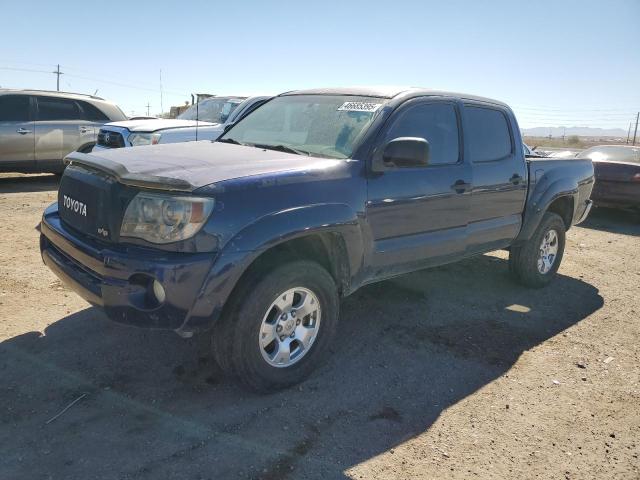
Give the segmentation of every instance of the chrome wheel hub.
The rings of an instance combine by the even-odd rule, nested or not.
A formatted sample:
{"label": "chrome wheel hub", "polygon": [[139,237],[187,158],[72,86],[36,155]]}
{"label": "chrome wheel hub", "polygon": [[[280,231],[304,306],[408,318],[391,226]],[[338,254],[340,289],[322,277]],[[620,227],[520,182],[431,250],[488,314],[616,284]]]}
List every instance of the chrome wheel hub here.
{"label": "chrome wheel hub", "polygon": [[544,274],[548,273],[552,268],[556,259],[558,251],[558,233],[554,230],[548,230],[542,240],[539,250],[539,254],[537,262],[537,266],[539,273]]}
{"label": "chrome wheel hub", "polygon": [[302,287],[297,287],[288,290],[279,295],[271,304],[264,315],[259,333],[259,347],[264,360],[271,366],[282,368],[290,366],[297,362],[307,354],[316,338],[319,329],[321,317],[321,309],[317,296],[311,291]]}

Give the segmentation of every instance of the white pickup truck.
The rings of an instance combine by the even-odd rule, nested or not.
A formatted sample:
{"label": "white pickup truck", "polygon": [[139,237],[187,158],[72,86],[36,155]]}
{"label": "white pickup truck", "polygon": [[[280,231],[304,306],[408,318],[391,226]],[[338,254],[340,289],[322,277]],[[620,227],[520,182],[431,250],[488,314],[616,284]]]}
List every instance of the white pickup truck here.
{"label": "white pickup truck", "polygon": [[272,97],[265,96],[240,97],[210,97],[192,106],[175,119],[147,119],[118,121],[105,124],[99,131],[93,151],[117,148],[156,144],[175,143],[202,140],[216,140],[224,131],[226,126],[234,123],[239,120]]}

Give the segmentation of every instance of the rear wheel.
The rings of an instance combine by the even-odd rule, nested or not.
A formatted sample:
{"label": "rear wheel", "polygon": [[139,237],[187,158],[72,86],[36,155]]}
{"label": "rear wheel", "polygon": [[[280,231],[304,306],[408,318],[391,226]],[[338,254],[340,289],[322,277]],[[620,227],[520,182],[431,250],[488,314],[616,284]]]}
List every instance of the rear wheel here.
{"label": "rear wheel", "polygon": [[302,381],[320,364],[326,355],[334,336],[339,314],[339,298],[335,283],[327,271],[316,263],[302,260],[280,266],[269,272],[254,272],[245,279],[234,294],[230,306],[218,328],[214,328],[214,355],[223,370],[236,376],[244,386],[257,391],[274,391]]}
{"label": "rear wheel", "polygon": [[546,212],[540,224],[532,236],[524,245],[510,248],[509,267],[510,271],[517,280],[524,285],[536,288],[546,286],[552,279],[559,267],[564,253],[566,228],[562,218],[554,213]]}

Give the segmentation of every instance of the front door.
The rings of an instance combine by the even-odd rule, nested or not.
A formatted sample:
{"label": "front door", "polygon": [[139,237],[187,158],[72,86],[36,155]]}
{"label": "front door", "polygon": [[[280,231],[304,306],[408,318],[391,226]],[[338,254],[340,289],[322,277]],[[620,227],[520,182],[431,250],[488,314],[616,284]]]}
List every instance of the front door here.
{"label": "front door", "polygon": [[31,100],[29,95],[10,95],[0,95],[0,166],[7,167],[13,166],[20,167],[27,167],[34,162],[34,144],[35,132],[33,119],[31,113]]}
{"label": "front door", "polygon": [[407,168],[390,166],[381,174],[373,173],[368,183],[367,219],[373,239],[373,250],[370,254],[370,278],[380,278],[454,260],[464,254],[471,185],[471,171],[462,154],[459,109],[457,103],[451,100],[415,99],[401,107],[389,120],[376,151],[377,156],[388,141],[400,137],[417,137],[426,139],[430,146],[430,160],[428,166]]}

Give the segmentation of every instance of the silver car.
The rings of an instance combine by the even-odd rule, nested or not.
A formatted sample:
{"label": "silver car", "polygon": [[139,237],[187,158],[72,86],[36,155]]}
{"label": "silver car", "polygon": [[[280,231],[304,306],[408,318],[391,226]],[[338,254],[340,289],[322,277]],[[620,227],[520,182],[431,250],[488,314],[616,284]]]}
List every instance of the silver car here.
{"label": "silver car", "polygon": [[108,122],[126,119],[126,115],[114,104],[96,96],[51,91],[0,89],[0,171],[35,172],[59,172],[63,170],[63,158],[69,153],[75,150],[89,152],[95,143],[100,126]]}

